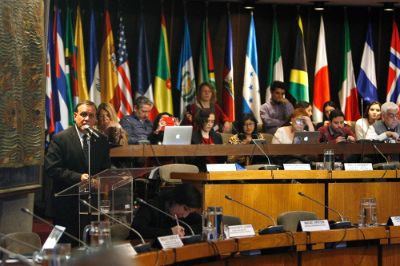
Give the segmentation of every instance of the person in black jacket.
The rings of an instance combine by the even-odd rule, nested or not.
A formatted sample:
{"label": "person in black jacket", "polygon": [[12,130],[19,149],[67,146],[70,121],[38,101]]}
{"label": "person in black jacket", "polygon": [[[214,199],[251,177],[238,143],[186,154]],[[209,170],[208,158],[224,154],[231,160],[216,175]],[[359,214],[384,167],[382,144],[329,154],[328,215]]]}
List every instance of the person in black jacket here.
{"label": "person in black jacket", "polygon": [[[53,136],[45,160],[45,167],[46,177],[53,179],[53,193],[59,192],[71,186],[81,182],[85,182],[89,179],[88,158],[88,149],[85,150],[85,143],[90,142],[91,160],[91,169],[90,174],[94,175],[110,167],[109,144],[106,136],[99,132],[98,137],[92,136],[88,139],[88,133],[85,127],[93,127],[96,123],[96,107],[94,103],[90,101],[84,101],[77,104],[74,114],[75,125]],[[77,196],[62,196],[54,198],[54,216],[53,223],[57,225],[66,226],[66,231],[79,238],[79,217],[78,208],[79,204]],[[78,194],[77,187],[73,190],[69,191],[67,194]],[[71,242],[71,239],[64,237],[61,242]],[[81,223],[83,226],[87,224]]]}
{"label": "person in black jacket", "polygon": [[[148,202],[150,204],[174,216],[190,225],[196,235],[197,234],[201,233],[202,228],[201,223],[201,215],[199,214],[202,203],[202,197],[200,192],[192,185],[188,183],[184,183],[176,186],[171,190],[161,192],[158,196]],[[176,220],[146,205],[141,205],[134,218],[131,226],[139,232],[144,238],[151,239],[161,236],[176,234],[181,237],[191,234],[191,230],[181,223],[178,226]],[[136,239],[139,237],[132,232],[130,232],[129,239]]]}
{"label": "person in black jacket", "polygon": [[[221,135],[219,133],[215,132],[213,128],[215,124],[215,114],[208,110],[200,110],[196,118],[196,130],[193,131],[192,138],[192,144],[207,144],[205,145],[221,144],[223,143]],[[206,164],[221,163],[226,162],[226,156],[222,157],[210,156],[205,157],[200,157],[192,158],[194,164],[198,166],[201,171],[206,171]]]}

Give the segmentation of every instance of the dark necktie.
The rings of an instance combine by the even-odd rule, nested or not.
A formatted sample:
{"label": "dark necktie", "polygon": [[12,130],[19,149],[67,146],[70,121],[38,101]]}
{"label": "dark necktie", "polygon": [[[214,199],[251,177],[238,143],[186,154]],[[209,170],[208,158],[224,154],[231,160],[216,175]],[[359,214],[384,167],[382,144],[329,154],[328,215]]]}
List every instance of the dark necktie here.
{"label": "dark necktie", "polygon": [[89,149],[88,144],[88,135],[86,134],[82,136],[83,140],[83,152],[85,157],[86,163],[88,160],[88,153]]}

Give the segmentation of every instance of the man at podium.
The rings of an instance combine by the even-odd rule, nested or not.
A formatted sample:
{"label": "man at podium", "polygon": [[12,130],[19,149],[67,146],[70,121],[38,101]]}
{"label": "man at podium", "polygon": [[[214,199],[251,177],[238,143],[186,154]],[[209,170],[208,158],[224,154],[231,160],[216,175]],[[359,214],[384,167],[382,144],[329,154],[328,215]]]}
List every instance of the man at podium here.
{"label": "man at podium", "polygon": [[[89,173],[93,175],[101,171],[110,167],[109,147],[108,142],[106,137],[100,133],[96,133],[93,129],[96,123],[96,107],[94,103],[90,101],[84,101],[77,104],[74,114],[75,125],[53,136],[45,160],[45,167],[46,175],[53,180],[53,192],[57,193],[78,183],[87,181],[89,178]],[[77,194],[78,188],[67,193],[76,195],[74,196],[61,195],[54,198],[53,211],[54,217],[53,224],[65,226],[67,231],[77,237],[79,237],[79,217],[78,208],[79,204]],[[71,239],[61,239],[61,242],[71,242]],[[88,163],[90,157],[90,164]]]}

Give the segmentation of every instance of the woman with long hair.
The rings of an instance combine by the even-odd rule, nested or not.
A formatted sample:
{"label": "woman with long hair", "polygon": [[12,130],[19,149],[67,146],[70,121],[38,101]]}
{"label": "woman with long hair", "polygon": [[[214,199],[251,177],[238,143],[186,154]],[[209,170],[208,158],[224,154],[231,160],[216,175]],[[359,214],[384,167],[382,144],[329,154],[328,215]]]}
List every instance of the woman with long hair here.
{"label": "woman with long hair", "polygon": [[109,141],[110,145],[123,145],[127,144],[127,134],[120,124],[115,110],[113,106],[109,103],[101,103],[97,109],[97,129],[102,133],[107,136]]}
{"label": "woman with long hair", "polygon": [[357,140],[366,138],[366,134],[368,129],[370,125],[374,124],[377,120],[381,119],[381,105],[378,101],[374,101],[370,103],[369,103],[366,108],[362,118],[358,119],[356,122],[355,127],[355,131]]}

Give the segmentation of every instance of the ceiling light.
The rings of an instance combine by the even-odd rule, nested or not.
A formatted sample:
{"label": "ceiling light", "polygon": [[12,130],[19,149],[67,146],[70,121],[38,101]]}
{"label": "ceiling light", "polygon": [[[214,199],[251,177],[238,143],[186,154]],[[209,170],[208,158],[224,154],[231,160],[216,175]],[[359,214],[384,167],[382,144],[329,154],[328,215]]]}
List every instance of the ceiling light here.
{"label": "ceiling light", "polygon": [[384,11],[391,12],[395,11],[394,10],[394,3],[392,2],[385,2],[383,3],[384,9]]}
{"label": "ceiling light", "polygon": [[323,11],[325,8],[325,1],[315,1],[314,4],[314,10],[317,11]]}
{"label": "ceiling light", "polygon": [[244,9],[251,10],[255,9],[255,4],[256,0],[245,0],[244,2],[243,0],[243,5]]}

